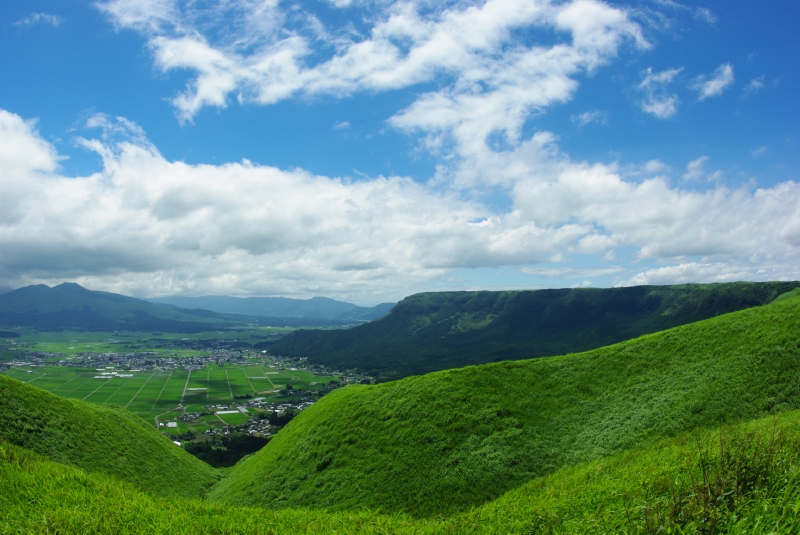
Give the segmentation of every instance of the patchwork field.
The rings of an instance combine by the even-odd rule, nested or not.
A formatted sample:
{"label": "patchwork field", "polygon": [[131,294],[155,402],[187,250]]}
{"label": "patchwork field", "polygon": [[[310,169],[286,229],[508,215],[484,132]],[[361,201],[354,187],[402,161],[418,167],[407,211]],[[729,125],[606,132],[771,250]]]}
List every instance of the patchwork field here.
{"label": "patchwork field", "polygon": [[13,344],[0,344],[0,360],[14,360],[21,350],[72,355],[82,353],[129,352],[138,352],[142,351],[162,353],[166,356],[197,356],[209,353],[194,346],[200,341],[235,345],[240,342],[251,345],[274,336],[285,334],[295,329],[291,327],[276,327],[254,326],[249,328],[224,331],[206,331],[195,333],[170,333],[150,332],[138,333],[116,332],[52,331],[38,331],[29,328],[15,329],[20,336],[11,340]]}
{"label": "patchwork field", "polygon": [[[262,397],[269,401],[288,401],[292,398],[279,392],[290,384],[294,390],[317,390],[336,378],[328,376],[318,376],[308,371],[273,368],[267,365],[229,365],[213,366],[189,372],[181,370],[116,371],[117,375],[109,375],[113,369],[76,368],[63,366],[27,367],[14,367],[2,373],[26,383],[43,389],[63,397],[79,399],[98,404],[114,404],[128,409],[154,425],[159,421],[171,420],[184,412],[194,413],[206,411],[209,405],[227,406],[236,400],[236,396]],[[207,415],[201,418],[202,424],[187,425],[179,421],[177,432],[199,432],[226,425],[239,425],[254,415],[237,411],[236,413]]]}

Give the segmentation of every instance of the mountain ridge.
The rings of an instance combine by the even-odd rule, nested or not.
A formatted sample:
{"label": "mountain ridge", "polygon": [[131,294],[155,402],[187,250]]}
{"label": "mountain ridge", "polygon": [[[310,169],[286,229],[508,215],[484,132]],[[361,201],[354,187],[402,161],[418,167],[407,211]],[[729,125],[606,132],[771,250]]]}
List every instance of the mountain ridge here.
{"label": "mountain ridge", "polygon": [[[346,311],[333,318],[306,316],[258,316],[229,313],[197,308],[192,309],[164,303],[158,303],[108,292],[89,290],[75,283],[63,283],[52,288],[45,285],[33,285],[13,290],[0,296],[0,325],[11,326],[27,326],[43,330],[80,330],[87,331],[150,330],[181,332],[198,332],[204,330],[223,330],[247,324],[274,325],[298,327],[346,327],[369,321],[374,316],[383,315],[393,304],[386,304],[371,308],[358,307],[346,303]],[[325,298],[318,298],[324,302],[339,303]]]}
{"label": "mountain ridge", "polygon": [[298,299],[282,297],[254,297],[208,296],[186,297],[180,295],[156,298],[146,298],[148,302],[173,305],[188,309],[203,309],[223,313],[270,317],[291,317],[352,320],[360,320],[367,321],[379,318],[387,313],[395,303],[382,303],[373,307],[363,307],[325,297],[313,297],[309,299]]}
{"label": "mountain ridge", "polygon": [[799,282],[779,282],[757,283],[731,283],[676,285],[602,289],[559,289],[508,291],[444,292],[415,294],[402,300],[383,318],[343,331],[298,330],[277,341],[259,343],[254,346],[275,354],[297,358],[307,358],[309,362],[347,369],[356,368],[383,381],[446,369],[498,361],[557,355],[588,350],[722,314],[765,304],[785,293],[800,287]]}

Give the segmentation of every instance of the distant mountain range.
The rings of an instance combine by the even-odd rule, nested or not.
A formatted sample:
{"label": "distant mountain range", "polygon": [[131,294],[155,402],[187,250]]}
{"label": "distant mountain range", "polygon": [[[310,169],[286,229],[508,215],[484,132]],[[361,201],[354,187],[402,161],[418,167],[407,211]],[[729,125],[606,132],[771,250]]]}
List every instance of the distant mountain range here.
{"label": "distant mountain range", "polygon": [[203,309],[221,313],[255,316],[293,318],[309,318],[362,321],[369,321],[380,318],[389,312],[396,303],[383,303],[373,307],[362,307],[349,303],[323,297],[314,297],[306,300],[281,297],[250,297],[244,298],[225,296],[206,296],[194,297],[173,296],[147,299],[148,302],[173,305],[186,309]]}
{"label": "distant mountain range", "polygon": [[589,350],[646,334],[769,303],[780,295],[800,287],[799,282],[738,282],[721,284],[698,284],[602,289],[564,289],[492,292],[487,291],[422,293],[409,296],[396,305],[388,315],[376,321],[350,329],[333,331],[307,330],[296,331],[277,341],[255,344],[271,353],[291,357],[306,357],[312,363],[329,365],[340,369],[357,368],[383,381],[440,370],[490,362],[556,355]]}
{"label": "distant mountain range", "polygon": [[[371,309],[323,298],[315,298],[306,301],[280,298],[258,298],[254,300],[226,297],[174,299],[192,308],[182,308],[174,304],[158,303],[107,292],[89,290],[75,283],[65,283],[51,288],[45,285],[32,285],[0,295],[0,326],[25,326],[45,330],[58,330],[62,329],[96,331],[135,330],[156,330],[178,332],[196,332],[204,330],[224,329],[247,324],[280,325],[299,327],[345,326],[368,321],[387,312],[393,304],[380,305]],[[229,310],[236,310],[235,304],[247,303],[254,313],[233,313],[204,309],[196,299],[222,303],[230,302]],[[276,300],[272,308],[255,306],[262,300]]]}

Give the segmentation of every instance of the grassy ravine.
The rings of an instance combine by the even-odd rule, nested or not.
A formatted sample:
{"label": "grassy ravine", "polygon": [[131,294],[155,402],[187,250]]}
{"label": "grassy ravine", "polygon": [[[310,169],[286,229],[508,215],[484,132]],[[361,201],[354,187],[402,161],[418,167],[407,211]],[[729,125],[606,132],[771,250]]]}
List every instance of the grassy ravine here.
{"label": "grassy ravine", "polygon": [[800,287],[800,282],[736,282],[715,284],[697,284],[600,289],[560,289],[529,291],[508,291],[438,292],[415,294],[401,301],[383,318],[349,330],[337,331],[299,330],[279,340],[255,344],[274,354],[308,358],[309,362],[330,365],[340,369],[357,368],[382,381],[447,369],[493,362],[559,355],[590,350],[662,330],[769,303],[779,296]]}
{"label": "grassy ravine", "polygon": [[65,399],[0,374],[0,439],[24,447],[58,462],[113,476],[154,494],[187,497],[200,497],[218,478],[216,471],[175,445],[151,426],[133,414],[117,407],[96,405],[77,400]]}
{"label": "grassy ravine", "polygon": [[730,314],[581,354],[462,368],[371,386],[348,387],[330,394],[296,418],[260,452],[238,464],[210,493],[210,498],[233,504],[278,507],[313,507],[337,510],[368,508],[427,517],[458,512],[486,503],[535,478],[550,474],[561,468],[642,447],[695,428],[708,427],[800,407],[800,299],[787,299],[775,304]]}
{"label": "grassy ravine", "polygon": [[613,533],[750,534],[797,533],[800,528],[800,412],[791,412],[712,431],[694,431],[646,448],[560,470],[554,474],[530,482],[484,506],[446,518],[417,519],[401,514],[386,515],[365,510],[327,513],[319,510],[268,510],[226,506],[197,501],[151,496],[122,481],[55,463],[19,447],[0,442],[0,532],[67,533],[272,534],[328,533],[351,534],[538,534]]}

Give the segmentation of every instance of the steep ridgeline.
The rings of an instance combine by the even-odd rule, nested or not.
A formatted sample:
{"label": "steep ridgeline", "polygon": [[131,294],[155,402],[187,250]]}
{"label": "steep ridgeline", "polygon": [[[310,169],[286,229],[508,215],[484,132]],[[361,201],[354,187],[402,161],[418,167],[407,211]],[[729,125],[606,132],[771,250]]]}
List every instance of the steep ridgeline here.
{"label": "steep ridgeline", "polygon": [[100,472],[128,482],[150,493],[167,496],[199,497],[218,477],[214,470],[183,450],[135,415],[117,407],[96,405],[76,400],[66,399],[0,374],[0,439],[26,448],[60,463],[71,465],[93,472]]}
{"label": "steep ridgeline", "polygon": [[575,289],[497,292],[448,292],[415,294],[401,301],[382,319],[345,331],[297,331],[275,342],[265,342],[255,345],[274,354],[308,358],[309,362],[330,365],[341,369],[357,368],[382,380],[392,379],[473,364],[557,355],[592,349],[661,330],[768,303],[780,295],[800,286],[798,282],[739,283],[722,284],[658,286],[606,289]]}
{"label": "steep ridgeline", "polygon": [[530,480],[575,464],[646,446],[687,431],[800,407],[800,297],[736,312],[580,354],[467,367],[375,385],[350,386],[333,392],[293,419],[264,449],[239,463],[211,492],[210,497],[230,504],[341,509],[372,508],[386,512],[403,511],[418,516],[449,514],[483,504]]}
{"label": "steep ridgeline", "polygon": [[64,283],[52,288],[45,285],[35,285],[22,288],[0,295],[0,325],[29,326],[44,330],[59,329],[102,331],[125,330],[144,330],[153,329],[169,331],[188,332],[218,329],[238,323],[217,313],[206,311],[180,310],[170,306],[157,304],[113,293],[89,290],[74,283]]}

